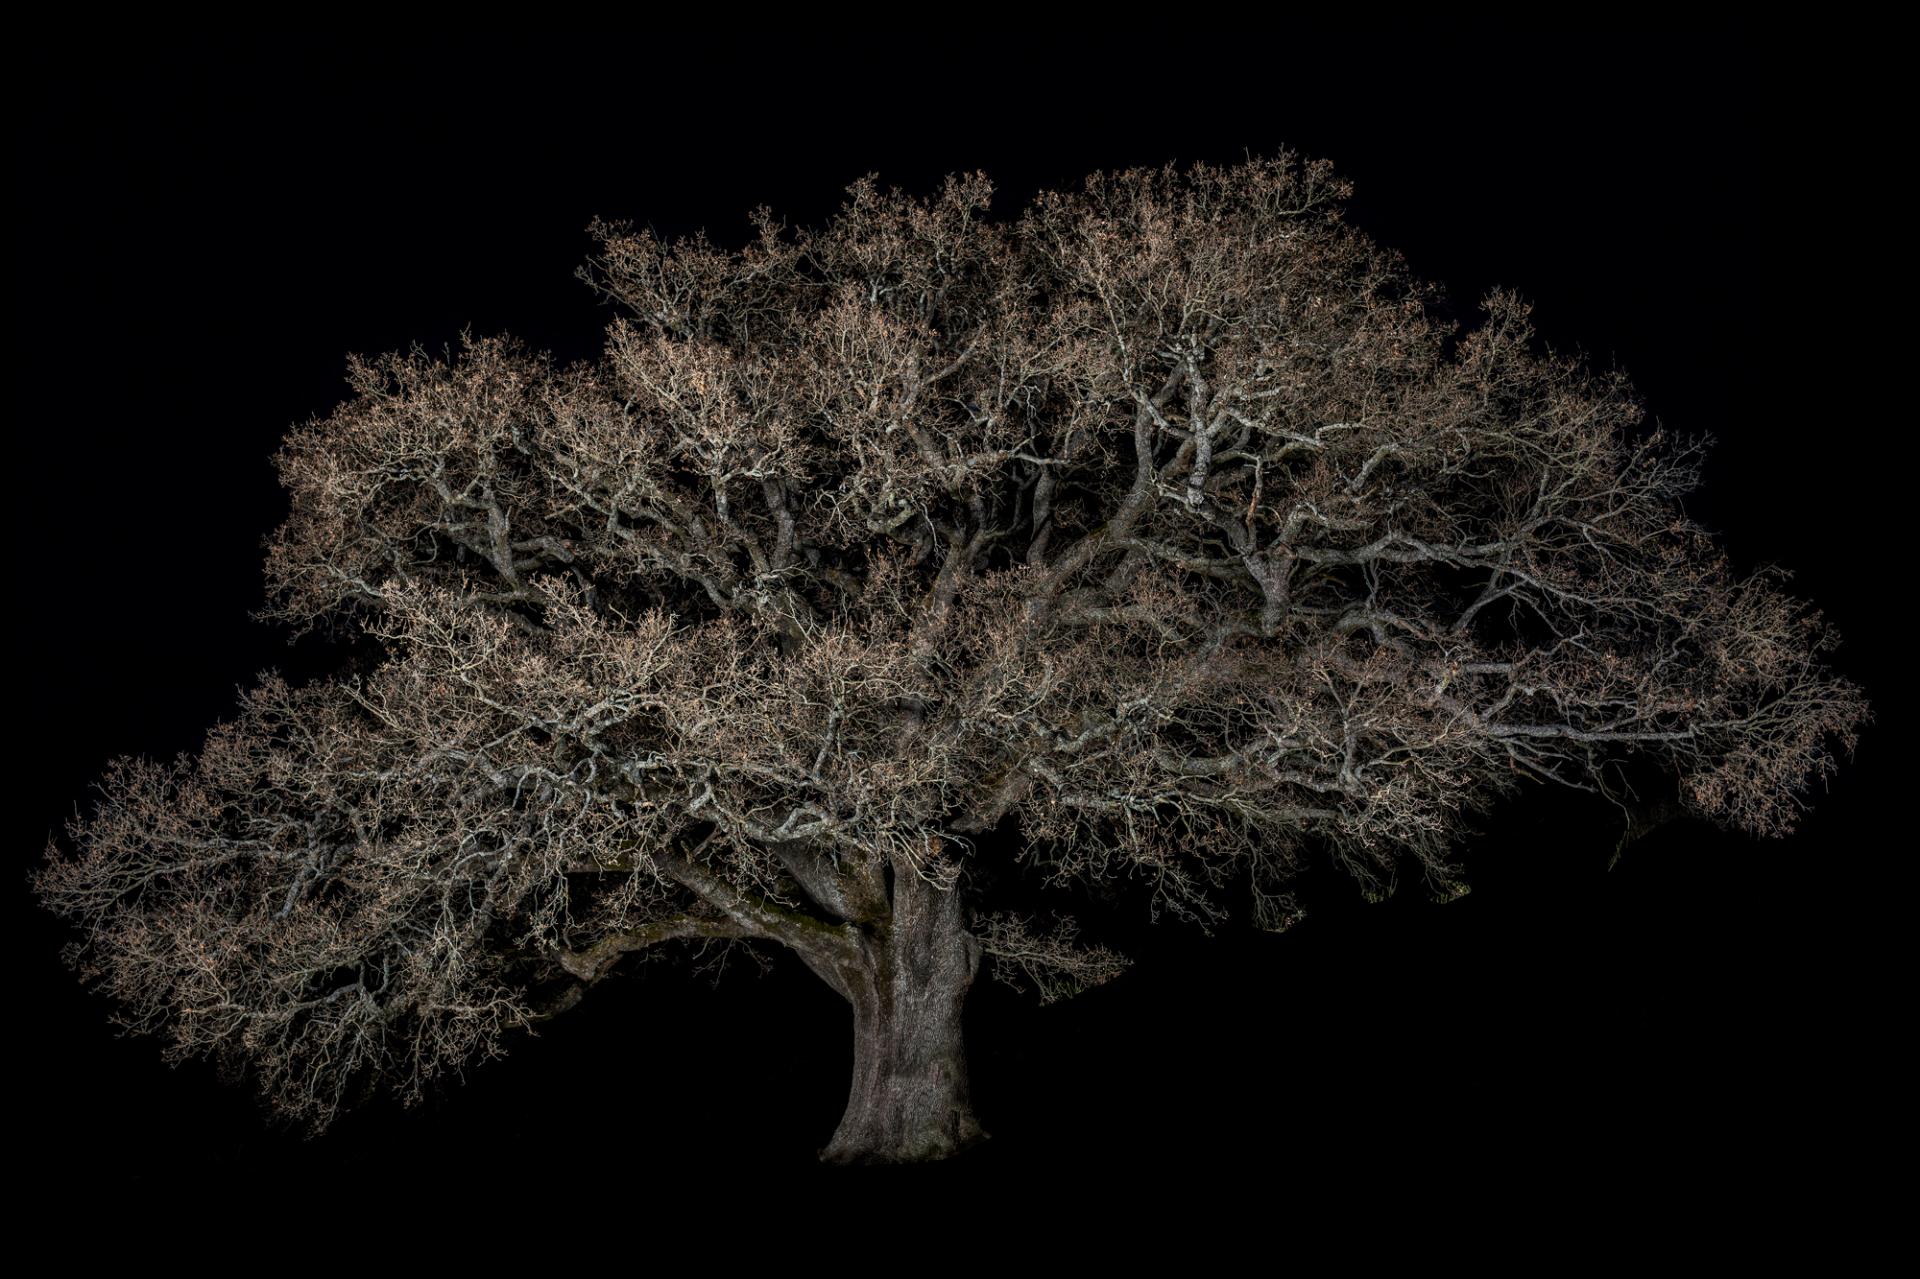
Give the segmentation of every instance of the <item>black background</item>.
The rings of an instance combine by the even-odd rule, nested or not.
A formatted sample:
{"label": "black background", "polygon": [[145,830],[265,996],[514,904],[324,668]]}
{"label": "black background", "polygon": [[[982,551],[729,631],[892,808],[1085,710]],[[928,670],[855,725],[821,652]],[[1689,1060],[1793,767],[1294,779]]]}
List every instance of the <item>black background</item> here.
{"label": "black background", "polygon": [[[1001,1186],[1014,1173],[1112,1189],[1232,1170],[1242,1184],[1382,1207],[1449,1196],[1484,1212],[1538,1197],[1619,1215],[1778,1202],[1785,1217],[1869,1201],[1849,1170],[1891,1134],[1882,1063],[1901,1011],[1877,995],[1891,941],[1866,905],[1890,883],[1894,632],[1875,523],[1909,470],[1881,396],[1896,344],[1872,310],[1908,271],[1884,210],[1886,90],[1858,46],[1835,33],[1661,34],[1357,27],[1257,37],[1218,31],[1076,40],[981,35],[879,44],[841,38],[615,36],[476,42],[185,41],[40,50],[16,92],[12,485],[17,760],[10,768],[20,947],[11,1003],[20,1162],[53,1194],[81,1196],[104,1172],[119,1186],[381,1194],[398,1179],[413,1188],[705,1185]],[[1608,809],[1544,791],[1500,816],[1467,855],[1475,893],[1443,908],[1414,890],[1370,907],[1336,874],[1309,877],[1306,921],[1282,937],[1145,928],[1125,913],[1088,923],[1138,942],[1139,963],[1117,983],[1051,1008],[983,983],[968,1011],[978,1109],[995,1140],[953,1166],[904,1172],[828,1171],[813,1165],[844,1104],[850,1049],[846,1009],[794,962],[730,972],[716,987],[669,964],[648,965],[417,1111],[374,1105],[315,1142],[275,1129],[206,1066],[162,1067],[155,1041],[121,1039],[56,959],[62,928],[31,906],[23,878],[110,756],[190,751],[257,670],[318,673],[327,655],[248,618],[261,601],[260,543],[284,512],[268,459],[283,430],[341,398],[345,356],[508,330],[568,358],[592,355],[607,314],[574,276],[595,214],[741,243],[752,206],[818,223],[862,172],[924,194],[947,172],[986,169],[1004,212],[1097,168],[1239,158],[1284,146],[1331,159],[1358,187],[1352,216],[1470,309],[1491,284],[1527,295],[1546,340],[1625,368],[1669,428],[1717,438],[1703,491],[1689,504],[1745,565],[1783,564],[1842,631],[1838,667],[1866,684],[1878,715],[1855,759],[1790,840],[1759,843],[1690,824],[1666,828],[1606,869],[1617,829]]]}

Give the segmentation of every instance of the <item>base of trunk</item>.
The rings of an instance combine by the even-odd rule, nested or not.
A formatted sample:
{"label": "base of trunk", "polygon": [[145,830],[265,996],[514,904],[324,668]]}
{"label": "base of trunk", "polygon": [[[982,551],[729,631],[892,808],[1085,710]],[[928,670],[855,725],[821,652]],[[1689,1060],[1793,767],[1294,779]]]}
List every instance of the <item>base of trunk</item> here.
{"label": "base of trunk", "polygon": [[950,1158],[989,1140],[989,1134],[981,1127],[969,1109],[954,1106],[941,1113],[892,1116],[890,1121],[862,1123],[850,1129],[844,1122],[830,1144],[818,1152],[821,1162],[838,1165],[876,1165],[932,1162]]}

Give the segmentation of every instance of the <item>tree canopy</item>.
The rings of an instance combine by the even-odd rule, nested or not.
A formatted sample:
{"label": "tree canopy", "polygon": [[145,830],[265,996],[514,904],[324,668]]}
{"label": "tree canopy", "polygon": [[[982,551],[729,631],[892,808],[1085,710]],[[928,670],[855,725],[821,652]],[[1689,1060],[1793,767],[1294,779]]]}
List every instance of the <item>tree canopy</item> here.
{"label": "tree canopy", "polygon": [[367,1081],[393,1080],[407,1093],[571,1004],[631,953],[660,944],[781,943],[851,1002],[862,1046],[842,1154],[901,1158],[947,1153],[972,1139],[956,1025],[935,1034],[981,963],[1052,998],[1116,974],[1123,957],[1025,916],[975,910],[967,892],[981,857],[1018,856],[1059,885],[1142,880],[1157,912],[1209,926],[1241,906],[1264,928],[1298,917],[1288,881],[1310,855],[1330,856],[1373,894],[1414,873],[1442,899],[1466,891],[1458,852],[1476,814],[1529,780],[1596,791],[1628,807],[1658,798],[1759,837],[1790,832],[1804,795],[1853,744],[1866,702],[1824,663],[1835,636],[1771,574],[1741,575],[1683,508],[1704,448],[1653,426],[1626,378],[1541,348],[1522,299],[1499,292],[1462,328],[1432,287],[1342,217],[1347,187],[1327,165],[1284,154],[1241,164],[1104,173],[996,219],[983,173],[917,198],[862,178],[823,228],[788,228],[763,208],[741,250],[600,221],[584,278],[617,308],[600,358],[565,367],[505,336],[349,362],[350,399],[290,432],[277,460],[293,509],[269,548],[270,618],[364,633],[377,660],[304,687],[267,675],[193,758],[119,761],[36,882],[46,902],[81,925],[73,957],[139,1027],[251,1065],[280,1110],[323,1124]]}

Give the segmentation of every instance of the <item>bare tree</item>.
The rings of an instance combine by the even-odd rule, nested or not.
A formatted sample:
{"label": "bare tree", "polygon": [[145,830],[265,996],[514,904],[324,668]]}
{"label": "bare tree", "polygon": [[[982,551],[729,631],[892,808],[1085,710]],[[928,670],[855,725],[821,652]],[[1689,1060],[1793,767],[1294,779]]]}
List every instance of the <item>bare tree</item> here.
{"label": "bare tree", "polygon": [[1433,291],[1341,218],[1345,187],[1324,164],[1287,156],[1104,175],[994,221],[984,175],[955,178],[924,200],[859,181],[824,229],[788,229],[763,209],[742,252],[601,223],[585,277],[619,308],[600,359],[566,368],[505,338],[350,363],[351,399],[291,433],[277,460],[294,509],[269,549],[274,619],[355,627],[379,641],[377,666],[304,688],[267,676],[194,759],[117,762],[94,812],[52,845],[37,890],[80,928],[74,962],[172,1050],[248,1062],[280,1110],[322,1125],[369,1080],[394,1080],[405,1095],[564,1008],[646,947],[778,943],[850,1002],[857,1054],[846,1116],[822,1156],[833,1161],[934,1160],[978,1141],[961,1034],[961,1004],[982,963],[1053,998],[1113,976],[1125,961],[1063,925],[980,911],[970,893],[981,858],[1012,849],[1060,885],[1146,876],[1155,911],[1210,925],[1238,898],[1269,929],[1298,917],[1288,876],[1319,849],[1377,894],[1411,868],[1443,899],[1465,891],[1454,855],[1472,815],[1529,779],[1600,792],[1638,813],[1635,786],[1660,778],[1684,810],[1760,836],[1782,835],[1867,717],[1861,691],[1822,666],[1833,635],[1770,576],[1739,577],[1677,503],[1695,482],[1701,447],[1654,431],[1626,382],[1538,348],[1522,302],[1496,293],[1470,332],[1442,320]]}

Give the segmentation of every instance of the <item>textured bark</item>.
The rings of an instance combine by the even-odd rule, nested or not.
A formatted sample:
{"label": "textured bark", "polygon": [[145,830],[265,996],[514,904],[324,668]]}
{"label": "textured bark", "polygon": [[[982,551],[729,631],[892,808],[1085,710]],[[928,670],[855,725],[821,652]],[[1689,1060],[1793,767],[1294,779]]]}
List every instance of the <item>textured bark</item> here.
{"label": "textured bark", "polygon": [[853,1074],[847,1110],[830,1144],[819,1153],[824,1162],[845,1164],[924,1162],[950,1157],[987,1138],[972,1112],[962,1022],[964,999],[983,957],[980,943],[967,931],[959,891],[942,891],[912,874],[901,874],[894,892],[891,921],[867,934],[859,962],[844,975],[853,1014],[854,1046]]}

